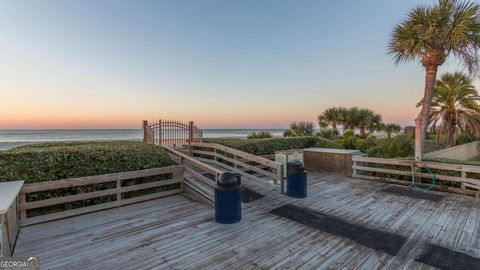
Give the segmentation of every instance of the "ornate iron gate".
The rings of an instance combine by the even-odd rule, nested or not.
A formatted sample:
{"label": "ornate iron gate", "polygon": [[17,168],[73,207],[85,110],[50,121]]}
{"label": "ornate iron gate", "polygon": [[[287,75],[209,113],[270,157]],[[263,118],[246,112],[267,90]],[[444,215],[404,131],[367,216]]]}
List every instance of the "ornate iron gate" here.
{"label": "ornate iron gate", "polygon": [[191,142],[197,141],[202,141],[202,131],[198,127],[194,125],[192,121],[188,122],[177,121],[173,120],[160,120],[149,123],[145,120],[142,125],[143,137],[143,141],[146,143],[159,145],[163,146],[182,147],[185,145],[190,145]]}

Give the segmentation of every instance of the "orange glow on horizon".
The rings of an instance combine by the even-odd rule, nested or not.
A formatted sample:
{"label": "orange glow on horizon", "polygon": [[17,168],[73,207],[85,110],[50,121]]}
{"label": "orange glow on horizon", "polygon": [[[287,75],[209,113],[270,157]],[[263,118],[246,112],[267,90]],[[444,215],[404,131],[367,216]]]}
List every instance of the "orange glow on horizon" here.
{"label": "orange glow on horizon", "polygon": [[[233,112],[220,114],[211,112],[199,113],[171,113],[163,115],[149,112],[141,114],[124,112],[116,114],[110,113],[103,115],[84,113],[84,115],[78,115],[72,112],[54,115],[38,113],[27,114],[24,110],[21,115],[13,115],[0,120],[0,129],[90,129],[141,128],[141,123],[143,120],[154,121],[161,119],[167,119],[183,121],[193,121],[201,128],[286,128],[291,122],[302,121],[309,121],[317,124],[317,116],[321,111],[313,113],[307,112],[292,113],[288,112],[284,112],[276,113],[271,111],[263,114],[255,113],[250,113],[236,114],[239,112]],[[373,111],[381,114],[384,122],[391,123],[398,123],[402,125],[412,125],[417,111],[414,107],[406,109],[386,110],[382,113],[379,109]]]}

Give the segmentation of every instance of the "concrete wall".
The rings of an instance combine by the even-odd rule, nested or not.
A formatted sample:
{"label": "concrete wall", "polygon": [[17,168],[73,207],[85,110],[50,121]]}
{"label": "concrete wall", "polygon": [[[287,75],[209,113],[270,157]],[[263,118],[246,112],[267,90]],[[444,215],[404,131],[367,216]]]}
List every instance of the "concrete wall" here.
{"label": "concrete wall", "polygon": [[426,157],[433,157],[453,159],[462,160],[470,160],[479,156],[480,156],[480,141],[473,142],[448,148],[443,149],[431,152],[425,154]]}

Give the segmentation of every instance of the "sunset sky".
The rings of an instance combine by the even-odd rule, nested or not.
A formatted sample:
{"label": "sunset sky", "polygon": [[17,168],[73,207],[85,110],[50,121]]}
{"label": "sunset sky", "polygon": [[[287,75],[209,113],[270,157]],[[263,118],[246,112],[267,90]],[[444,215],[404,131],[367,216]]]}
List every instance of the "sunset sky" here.
{"label": "sunset sky", "polygon": [[[181,0],[163,1],[63,1],[0,1],[0,129],[59,128],[139,128],[142,120],[171,119],[195,121],[201,128],[283,128],[293,121],[316,121],[317,115],[330,106],[356,106],[369,108],[382,115],[385,121],[405,125],[412,124],[417,112],[415,105],[423,94],[424,70],[417,62],[396,66],[386,52],[388,38],[393,26],[402,20],[410,9],[419,4],[433,1],[392,0],[308,1],[185,1]],[[453,58],[439,69],[439,75],[459,68]]]}

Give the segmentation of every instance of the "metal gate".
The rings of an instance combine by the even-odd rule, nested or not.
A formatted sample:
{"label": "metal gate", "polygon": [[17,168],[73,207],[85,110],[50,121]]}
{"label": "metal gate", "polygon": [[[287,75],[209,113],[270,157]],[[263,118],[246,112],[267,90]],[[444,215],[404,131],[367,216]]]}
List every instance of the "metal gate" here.
{"label": "metal gate", "polygon": [[145,120],[142,125],[143,137],[143,141],[146,143],[159,145],[163,146],[180,147],[184,145],[188,145],[194,141],[202,141],[202,132],[199,128],[194,125],[192,121],[188,122],[177,121],[173,120],[160,120],[149,123]]}

